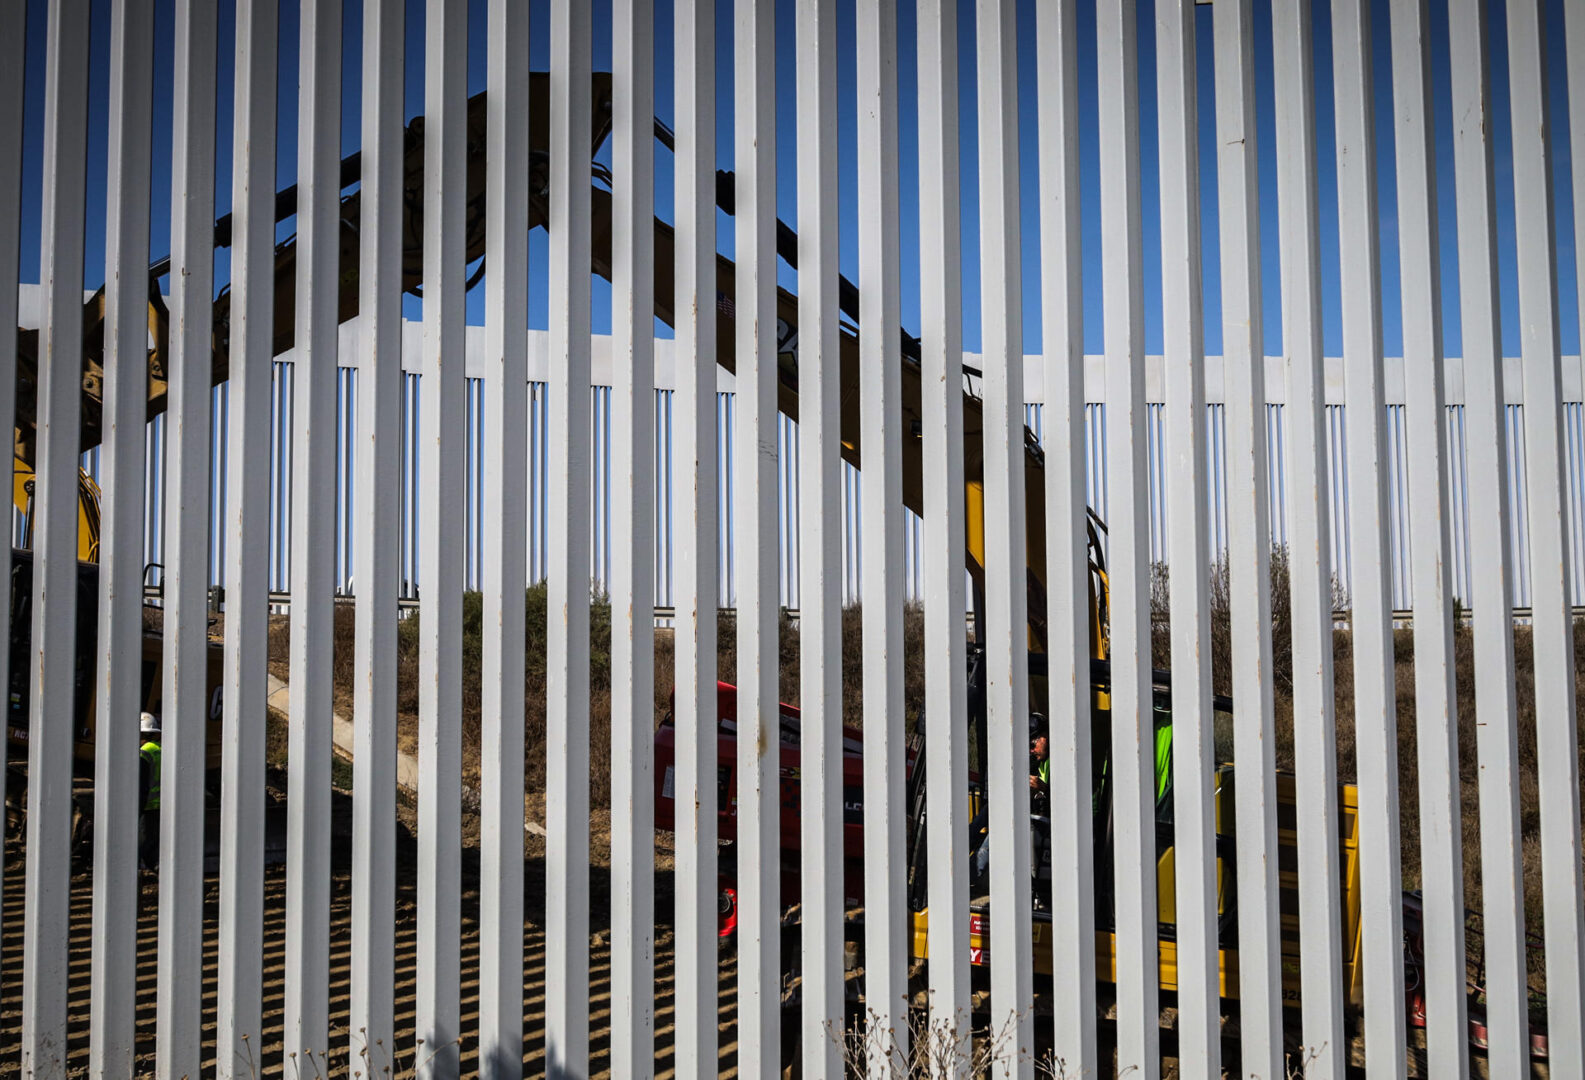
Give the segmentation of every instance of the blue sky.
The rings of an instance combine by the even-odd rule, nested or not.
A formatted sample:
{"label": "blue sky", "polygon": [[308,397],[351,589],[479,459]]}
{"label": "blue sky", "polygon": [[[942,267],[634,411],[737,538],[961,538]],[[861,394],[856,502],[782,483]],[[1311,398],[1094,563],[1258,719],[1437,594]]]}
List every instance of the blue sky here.
{"label": "blue sky", "polygon": [[[1579,351],[1562,0],[1546,0],[1561,342],[1565,354]],[[1079,0],[1080,92],[1086,352],[1102,351],[1094,0]],[[1388,10],[1386,0],[1372,0],[1385,350],[1391,356],[1401,350]],[[1342,351],[1328,4],[1314,4],[1325,349],[1332,356]],[[1019,68],[1026,352],[1040,350],[1035,73],[1034,0],[1020,0]],[[1431,0],[1445,351],[1460,354],[1446,3]],[[1266,352],[1282,352],[1269,5],[1255,0]],[[899,0],[903,321],[910,332],[918,331],[917,86],[914,4]],[[1162,351],[1153,3],[1139,3],[1142,196],[1144,219],[1147,351]],[[1501,299],[1505,352],[1517,353],[1517,304],[1504,1],[1490,0]],[[959,0],[965,347],[979,343],[977,135],[973,0]],[[1210,7],[1196,8],[1199,49],[1200,168],[1207,352],[1221,351]],[[87,68],[90,90],[87,288],[103,281],[109,1],[94,0],[91,56]],[[34,0],[29,15],[21,273],[23,281],[38,280],[46,5]],[[856,139],[854,25],[852,0],[839,0],[841,269],[852,279],[857,275]],[[172,2],[157,3],[152,249],[156,257],[168,250],[169,222]],[[778,198],[781,217],[796,228],[794,4],[778,3]],[[281,0],[278,185],[295,181],[298,8],[294,0]],[[233,5],[221,0],[216,214],[226,213],[230,203]],[[343,153],[359,147],[361,0],[346,0],[343,96]],[[718,0],[718,168],[733,168],[731,2]],[[422,109],[424,3],[408,0],[406,112],[409,119]],[[656,114],[672,122],[671,4],[656,0]],[[546,325],[548,241],[542,230],[531,237],[530,324]],[[470,0],[470,94],[484,89],[487,28],[484,0]],[[548,67],[548,1],[535,0],[529,62],[536,71]],[[610,0],[595,0],[594,63],[596,70],[610,69]],[[656,145],[656,206],[661,217],[672,218],[671,154]],[[609,286],[595,278],[594,329],[609,326]],[[733,252],[733,220],[718,213],[719,248]],[[483,286],[469,296],[469,322],[483,322]],[[216,289],[229,279],[229,250],[216,252]],[[782,264],[782,283],[796,291],[796,275]],[[417,318],[422,302],[409,296],[406,311]],[[290,218],[277,231],[284,238],[296,227]]]}

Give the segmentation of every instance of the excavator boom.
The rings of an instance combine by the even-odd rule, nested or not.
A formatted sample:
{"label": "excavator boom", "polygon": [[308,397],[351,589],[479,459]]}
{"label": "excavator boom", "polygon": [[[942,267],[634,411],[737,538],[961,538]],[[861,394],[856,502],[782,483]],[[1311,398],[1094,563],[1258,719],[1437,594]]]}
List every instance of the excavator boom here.
{"label": "excavator boom", "polygon": [[[1044,651],[1046,616],[1044,558],[1044,456],[1032,434],[1026,431],[1025,478],[1031,648]],[[416,116],[404,130],[403,233],[403,290],[422,296],[424,118]],[[916,514],[923,511],[921,380],[918,342],[898,328],[902,341],[903,500]],[[467,261],[478,264],[472,286],[485,272],[485,211],[486,95],[480,92],[468,101],[468,156],[465,223]],[[841,453],[850,464],[861,465],[859,406],[858,290],[844,278],[838,291],[842,312],[852,324],[841,329]],[[969,384],[964,387],[964,458],[970,571],[978,581],[984,553],[982,403]],[[82,449],[86,450],[102,441],[105,294],[102,287],[84,306]],[[529,219],[531,228],[549,227],[549,75],[540,71],[531,75]],[[18,471],[29,473],[35,454],[38,352],[38,331],[19,331],[17,413],[14,444]],[[157,285],[170,266],[166,258],[150,267],[148,393],[149,419],[166,408],[169,314]],[[342,199],[337,317],[343,322],[358,315],[360,193],[353,191]],[[778,408],[792,419],[798,417],[798,297],[779,288]],[[292,347],[296,320],[296,244],[291,237],[276,246],[273,351],[277,356]],[[729,258],[717,257],[718,363],[735,372],[735,266]],[[669,326],[674,323],[674,237],[671,225],[655,219],[655,310]],[[597,181],[592,192],[592,270],[609,280],[612,273],[612,220],[610,192]],[[223,290],[213,303],[212,380],[215,385],[230,377],[230,290]],[[591,154],[596,154],[612,130],[611,75],[594,74]],[[778,255],[796,267],[797,236],[778,220]],[[717,176],[717,201],[728,213],[735,211],[732,173]],[[355,153],[342,162],[341,187],[348,188],[360,178],[361,156]],[[276,219],[295,215],[297,193],[294,186],[277,194]],[[230,215],[216,222],[215,244],[224,247],[232,241]],[[671,132],[657,122],[657,135],[669,145]],[[597,165],[597,176],[608,181],[607,170]]]}

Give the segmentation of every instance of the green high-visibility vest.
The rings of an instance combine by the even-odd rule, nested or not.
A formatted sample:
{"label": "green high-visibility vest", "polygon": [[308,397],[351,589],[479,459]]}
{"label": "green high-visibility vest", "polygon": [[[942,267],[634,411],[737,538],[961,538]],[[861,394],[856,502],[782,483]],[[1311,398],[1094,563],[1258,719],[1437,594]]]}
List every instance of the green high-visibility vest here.
{"label": "green high-visibility vest", "polygon": [[1165,795],[1171,779],[1171,756],[1173,736],[1173,729],[1170,712],[1165,710],[1156,710],[1155,749],[1156,800],[1158,804]]}
{"label": "green high-visibility vest", "polygon": [[[1171,781],[1171,769],[1173,730],[1170,709],[1154,709],[1155,728],[1154,732],[1155,754],[1154,760],[1156,787],[1156,801],[1159,803],[1166,793]],[[1098,792],[1092,792],[1092,813],[1098,808]],[[1110,763],[1102,762],[1102,778],[1106,777]]]}
{"label": "green high-visibility vest", "polygon": [[141,759],[148,762],[151,770],[151,779],[143,810],[158,810],[160,806],[161,747],[159,743],[151,741],[143,744],[139,751]]}

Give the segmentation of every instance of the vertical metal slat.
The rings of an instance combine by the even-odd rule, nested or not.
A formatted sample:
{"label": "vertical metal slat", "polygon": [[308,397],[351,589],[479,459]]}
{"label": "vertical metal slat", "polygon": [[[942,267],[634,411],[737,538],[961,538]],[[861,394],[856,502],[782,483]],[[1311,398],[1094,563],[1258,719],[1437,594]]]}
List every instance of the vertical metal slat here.
{"label": "vertical metal slat", "polygon": [[164,647],[160,873],[157,984],[156,1072],[162,1080],[198,1075],[201,1055],[202,939],[191,930],[203,917],[203,850],[207,714],[207,505],[211,352],[212,249],[217,13],[211,4],[178,0],[175,21],[172,189],[169,405],[164,424],[166,483],[163,522]]}
{"label": "vertical metal slat", "polygon": [[1489,33],[1486,0],[1450,0],[1448,20],[1459,255],[1461,336],[1464,351],[1466,448],[1469,483],[1471,590],[1475,668],[1476,745],[1478,758],[1484,955],[1486,967],[1488,1058],[1491,1075],[1521,1076],[1530,1068],[1518,787],[1518,731],[1511,613],[1513,568],[1504,375],[1501,340],[1496,234],[1495,184],[1490,117]]}
{"label": "vertical metal slat", "polygon": [[1244,1075],[1279,1076],[1284,1068],[1281,1012],[1274,695],[1272,668],[1270,556],[1272,541],[1270,466],[1268,460],[1271,420],[1266,403],[1253,12],[1250,0],[1225,0],[1213,7],[1217,117],[1218,182],[1227,468],[1229,603],[1234,720],[1236,872],[1240,932],[1238,966],[1241,1006],[1241,1065]]}
{"label": "vertical metal slat", "polygon": [[[736,171],[736,343],[739,430],[734,433],[736,473],[743,486],[735,498],[741,511],[734,523],[740,553],[736,565],[739,730],[737,776],[739,927],[738,976],[738,1041],[742,1075],[757,1080],[771,1075],[780,1055],[781,949],[779,655],[778,535],[777,498],[779,434],[776,299],[775,4],[766,0],[736,0],[734,71]],[[756,717],[757,729],[750,738],[747,717]]]}
{"label": "vertical metal slat", "polygon": [[36,465],[33,532],[32,632],[27,656],[31,670],[24,904],[21,1065],[22,1075],[52,1078],[66,1076],[71,784],[74,751],[75,643],[77,609],[79,373],[83,339],[82,292],[84,261],[87,88],[76,67],[88,49],[88,5],[82,0],[55,0],[49,5],[43,131],[43,193],[40,211],[40,279],[43,295],[43,318],[39,333]]}
{"label": "vertical metal slat", "polygon": [[969,901],[961,838],[968,830],[967,732],[959,718],[967,716],[965,612],[965,552],[963,409],[957,11],[951,0],[921,0],[918,13],[918,69],[939,73],[939,78],[919,80],[920,237],[923,464],[925,475],[939,479],[924,486],[925,648],[937,661],[926,669],[926,745],[928,845],[930,1028],[952,1032],[957,1044],[947,1063],[953,1080],[967,1075],[971,1016],[968,925]]}
{"label": "vertical metal slat", "polygon": [[986,771],[990,835],[990,892],[995,917],[990,925],[992,1030],[1010,1035],[996,1051],[1000,1066],[1032,1077],[1034,1064],[1025,1050],[1033,1045],[1033,966],[1029,826],[1027,600],[1024,470],[1022,307],[1019,224],[1016,4],[1009,0],[981,0],[977,5],[977,42],[984,429],[985,558],[984,562],[987,761],[981,765]]}
{"label": "vertical metal slat", "polygon": [[[612,353],[615,373],[612,400],[611,602],[613,615],[611,759],[621,764],[612,772],[612,1073],[645,1080],[654,1074],[654,882],[653,795],[655,540],[654,484],[650,473],[655,435],[654,318],[654,142],[650,120],[654,111],[653,6],[651,0],[621,0],[613,9]],[[748,1069],[756,1058],[741,1041],[740,1059]]]}
{"label": "vertical metal slat", "polygon": [[1106,444],[1110,525],[1111,762],[1115,848],[1116,970],[1118,1002],[1118,1069],[1136,1069],[1143,1080],[1154,1080],[1160,1071],[1154,846],[1154,749],[1150,651],[1145,378],[1136,14],[1134,0],[1109,0],[1097,9],[1101,192],[1107,416]]}
{"label": "vertical metal slat", "polygon": [[420,526],[418,932],[416,1037],[422,1040],[418,1080],[438,1080],[457,1075],[460,1054],[461,686],[461,614],[465,554],[461,532],[465,511],[466,388],[464,326],[467,12],[463,6],[441,0],[428,0],[425,13],[424,276],[424,365],[420,384],[419,455],[426,499]]}
{"label": "vertical metal slat", "polygon": [[1346,479],[1349,513],[1351,624],[1353,650],[1358,784],[1365,1051],[1372,1076],[1406,1074],[1401,874],[1395,669],[1386,489],[1389,471],[1381,335],[1381,302],[1370,5],[1359,0],[1332,0],[1332,20],[1341,264],[1341,299],[1345,371]]}
{"label": "vertical metal slat", "polygon": [[395,1062],[395,880],[397,607],[400,579],[401,526],[401,449],[409,444],[401,425],[403,388],[401,298],[401,106],[405,10],[400,0],[365,0],[363,25],[362,172],[360,191],[360,307],[361,328],[354,463],[357,506],[354,524],[356,618],[354,632],[353,924],[349,1023],[353,1069],[374,1075]]}
{"label": "vertical metal slat", "polygon": [[547,848],[547,981],[560,989],[547,1000],[546,1061],[550,1080],[572,1080],[587,1073],[589,1052],[589,835],[589,648],[590,290],[587,257],[590,241],[590,157],[591,13],[581,0],[551,0],[551,176],[549,298],[551,376],[546,425],[557,433],[548,464],[548,570],[549,592]]}
{"label": "vertical metal slat", "polygon": [[796,14],[799,355],[799,560],[801,687],[802,1007],[804,1070],[810,1080],[828,1080],[841,1075],[838,1039],[844,1020],[842,946],[842,742],[840,637],[841,542],[839,429],[838,190],[836,59],[836,5],[834,0],[800,0]]}
{"label": "vertical metal slat", "polygon": [[[227,424],[227,498],[223,529],[226,536],[224,575],[226,607],[222,734],[220,939],[216,1063],[219,1077],[246,1079],[259,1067],[262,1048],[265,754],[268,636],[269,473],[258,465],[269,458],[274,322],[274,194],[276,163],[276,79],[278,3],[274,0],[253,0],[238,5],[233,178],[232,347]],[[139,318],[128,344],[137,354],[136,395],[129,386],[125,406],[133,418],[144,414],[145,325]],[[136,551],[128,555],[128,574],[142,576]],[[138,273],[138,292],[147,287]],[[139,295],[139,313],[148,299]]]}
{"label": "vertical metal slat", "polygon": [[301,12],[299,54],[298,187],[299,199],[296,278],[292,499],[290,629],[284,1052],[303,1071],[325,1058],[329,1034],[330,833],[325,827],[330,811],[330,785],[333,627],[335,418],[337,362],[337,296],[327,285],[339,274],[339,173],[342,4],[337,0],[312,0]]}
{"label": "vertical metal slat", "polygon": [[1205,384],[1201,258],[1196,35],[1195,5],[1189,0],[1168,0],[1158,5],[1157,88],[1159,97],[1164,368],[1166,378],[1164,491],[1157,498],[1164,504],[1170,531],[1172,695],[1177,937],[1179,1009],[1179,1056],[1189,1076],[1220,1078],[1221,1041],[1214,789],[1214,717],[1212,706]]}
{"label": "vertical metal slat", "polygon": [[1564,494],[1565,486],[1555,221],[1552,186],[1553,151],[1549,143],[1549,107],[1543,6],[1536,0],[1511,0],[1507,6],[1520,339],[1525,391],[1523,442],[1525,454],[1535,678],[1537,747],[1549,1060],[1554,1075],[1578,1079],[1585,1075],[1585,885],[1581,864],[1580,784],[1572,607]]}
{"label": "vertical metal slat", "polygon": [[675,191],[675,342],[674,449],[681,489],[674,571],[679,604],[675,625],[676,805],[693,810],[679,815],[676,839],[676,1061],[679,1074],[702,1075],[717,1070],[717,833],[716,542],[715,205],[715,66],[714,3],[710,0],[683,0],[675,5],[675,86],[677,115]]}
{"label": "vertical metal slat", "polygon": [[869,1007],[867,1047],[871,1074],[905,1071],[908,1058],[906,865],[904,785],[905,746],[903,612],[901,399],[899,222],[896,168],[898,135],[896,11],[886,0],[865,0],[857,10],[858,191],[860,280],[860,417],[862,529],[864,760],[864,905],[871,914],[865,925],[865,992]]}
{"label": "vertical metal slat", "polygon": [[1469,1072],[1467,1013],[1457,688],[1453,658],[1452,583],[1448,493],[1439,237],[1435,216],[1437,189],[1431,90],[1430,15],[1427,0],[1394,0],[1391,12],[1393,88],[1400,270],[1405,385],[1422,389],[1408,397],[1404,408],[1407,494],[1399,504],[1409,528],[1415,655],[1415,692],[1427,1026],[1427,1063],[1431,1074],[1462,1080]]}
{"label": "vertical metal slat", "polygon": [[1307,1075],[1341,1080],[1345,1060],[1342,1019],[1341,926],[1335,712],[1332,667],[1331,545],[1319,271],[1311,4],[1308,0],[1274,6],[1273,29],[1284,350],[1288,359],[1288,458],[1295,497],[1290,501],[1295,758],[1306,763],[1296,777],[1299,907],[1304,1047],[1313,1057]]}
{"label": "vertical metal slat", "polygon": [[[140,713],[142,620],[141,591],[147,363],[147,326],[153,46],[153,4],[142,2],[118,5],[111,14],[110,107],[106,224],[103,490],[96,698],[98,715],[95,769],[93,959],[90,981],[90,1074],[108,1078],[133,1076],[138,889],[139,745],[132,718]],[[225,1016],[236,1004],[222,1002],[222,1032]],[[0,312],[0,327],[13,325],[8,316]],[[0,402],[0,415],[11,415],[12,407]]]}
{"label": "vertical metal slat", "polygon": [[[1041,416],[1046,436],[1046,535],[1052,843],[1053,971],[1089,971],[1095,968],[1095,923],[1091,737],[1089,582],[1087,544],[1084,356],[1079,139],[1077,1],[1065,0],[1036,8],[1037,53],[1043,58],[1038,75],[1042,307],[1047,405]],[[1077,1075],[1095,1071],[1098,1062],[1095,983],[1089,978],[1054,980],[1054,1052]]]}
{"label": "vertical metal slat", "polygon": [[528,9],[510,0],[493,0],[489,10],[487,210],[486,376],[483,382],[482,582],[485,606],[481,685],[481,841],[479,1073],[488,1080],[508,1080],[523,1073],[523,864],[527,487],[527,342],[529,134]]}

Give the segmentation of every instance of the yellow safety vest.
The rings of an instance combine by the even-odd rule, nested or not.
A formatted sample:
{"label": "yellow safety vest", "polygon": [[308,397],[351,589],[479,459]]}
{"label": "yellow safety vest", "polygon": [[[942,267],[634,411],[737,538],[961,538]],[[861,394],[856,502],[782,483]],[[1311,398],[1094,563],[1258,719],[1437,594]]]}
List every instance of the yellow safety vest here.
{"label": "yellow safety vest", "polygon": [[140,748],[140,758],[148,762],[151,769],[151,779],[143,810],[158,810],[160,806],[161,747],[159,743],[151,741],[143,744]]}

